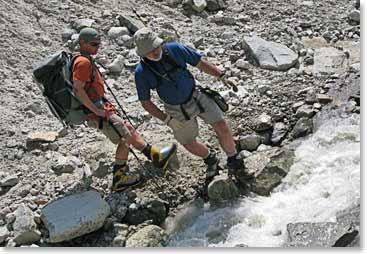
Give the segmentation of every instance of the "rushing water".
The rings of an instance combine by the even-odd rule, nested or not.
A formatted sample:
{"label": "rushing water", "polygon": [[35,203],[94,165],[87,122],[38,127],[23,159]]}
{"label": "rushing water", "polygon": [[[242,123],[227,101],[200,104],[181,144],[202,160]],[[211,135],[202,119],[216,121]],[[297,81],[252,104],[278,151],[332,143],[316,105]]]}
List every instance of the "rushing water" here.
{"label": "rushing water", "polygon": [[190,218],[185,219],[186,224],[171,234],[169,246],[206,246],[231,247],[244,244],[250,247],[279,247],[287,240],[286,224],[300,222],[317,222],[336,221],[335,213],[358,203],[360,196],[360,116],[356,114],[344,115],[334,111],[323,115],[320,124],[314,134],[300,144],[295,151],[295,162],[281,184],[277,187],[269,197],[256,196],[246,198],[224,208],[210,208],[207,204],[201,209],[190,208],[191,213]]}

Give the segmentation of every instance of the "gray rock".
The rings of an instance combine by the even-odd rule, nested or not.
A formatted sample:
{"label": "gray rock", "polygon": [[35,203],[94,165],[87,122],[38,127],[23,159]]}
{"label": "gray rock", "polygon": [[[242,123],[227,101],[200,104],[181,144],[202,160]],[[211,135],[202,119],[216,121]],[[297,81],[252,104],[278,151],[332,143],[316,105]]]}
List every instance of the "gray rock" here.
{"label": "gray rock", "polygon": [[296,64],[298,58],[297,54],[287,47],[278,43],[273,42],[269,42],[256,36],[251,37],[245,36],[242,41],[242,47],[256,63],[260,65],[261,68],[272,70],[276,70],[285,71],[289,69]]}
{"label": "gray rock", "polygon": [[125,58],[121,55],[119,55],[111,64],[107,66],[108,70],[112,73],[116,74],[120,74],[124,68],[124,60]]}
{"label": "gray rock", "polygon": [[85,19],[80,19],[76,20],[73,24],[73,28],[74,28],[78,31],[79,31],[83,28],[87,27],[91,27],[95,24],[95,20],[87,18]]}
{"label": "gray rock", "polygon": [[26,143],[27,149],[30,150],[39,149],[43,150],[46,148],[47,150],[47,146],[43,145],[45,144],[48,144],[56,141],[58,137],[58,133],[56,132],[51,131],[49,132],[37,132],[31,133],[27,136]]}
{"label": "gray rock", "polygon": [[206,8],[207,4],[206,0],[192,0],[191,4],[191,8],[195,11],[200,13],[201,12]]}
{"label": "gray rock", "polygon": [[10,232],[8,230],[6,226],[0,226],[0,244],[1,244],[6,241],[9,236],[10,236]]}
{"label": "gray rock", "polygon": [[298,118],[306,117],[307,118],[311,118],[316,113],[311,105],[304,105],[300,107],[299,107],[296,112],[296,115],[294,115]]}
{"label": "gray rock", "polygon": [[223,0],[206,0],[207,4],[207,9],[210,11],[215,11],[223,9],[226,7],[225,1]]}
{"label": "gray rock", "polygon": [[356,22],[360,23],[360,11],[358,10],[354,10],[350,12],[348,16],[349,19]]}
{"label": "gray rock", "polygon": [[130,206],[125,217],[124,216],[123,221],[125,221],[129,224],[136,225],[144,222],[148,220],[152,220],[154,225],[155,224],[160,225],[165,219],[167,214],[167,210],[165,202],[159,199],[148,199],[138,206]]}
{"label": "gray rock", "polygon": [[289,243],[287,243],[285,247],[333,247],[336,242],[339,239],[348,232],[348,227],[338,224],[340,223],[330,222],[314,223],[306,222],[304,223],[291,223],[287,225],[287,229],[289,238]]}
{"label": "gray rock", "polygon": [[266,113],[262,113],[258,118],[256,118],[254,123],[255,125],[255,131],[259,132],[267,130],[272,128],[272,125],[271,116],[267,115]]}
{"label": "gray rock", "polygon": [[149,225],[139,230],[128,238],[126,241],[126,247],[162,247],[165,245],[166,237],[164,230],[158,226],[154,225]]}
{"label": "gray rock", "polygon": [[111,169],[110,163],[103,159],[100,159],[98,163],[98,167],[93,171],[92,175],[98,178],[103,178],[109,174],[110,167]]}
{"label": "gray rock", "polygon": [[41,218],[49,232],[49,237],[46,241],[53,243],[69,240],[74,238],[94,231],[102,227],[106,218],[110,213],[110,207],[101,197],[99,193],[94,191],[88,191],[86,192],[65,197],[47,204],[41,211]]}
{"label": "gray rock", "polygon": [[322,104],[326,104],[332,102],[333,100],[333,98],[327,95],[323,94],[317,94],[316,97],[317,97],[317,101]]}
{"label": "gray rock", "polygon": [[125,27],[111,27],[109,31],[108,30],[108,35],[111,39],[115,39],[123,35],[129,35],[129,30]]}
{"label": "gray rock", "polygon": [[284,138],[288,131],[288,130],[287,126],[283,123],[282,122],[279,122],[275,123],[271,138],[271,142],[274,144],[279,144]]}
{"label": "gray rock", "polygon": [[70,40],[73,34],[77,34],[77,31],[73,29],[65,29],[62,33],[62,39],[63,43],[65,43],[69,40]]}
{"label": "gray rock", "polygon": [[57,174],[59,175],[65,173],[73,173],[81,164],[80,160],[77,158],[73,156],[69,156],[65,157],[66,156],[60,156],[57,160],[52,166],[52,170]]}
{"label": "gray rock", "polygon": [[208,186],[208,196],[211,203],[218,203],[223,201],[230,200],[238,196],[239,192],[236,186],[231,179],[228,178],[228,176],[216,176],[213,181],[212,180]]}
{"label": "gray rock", "polygon": [[291,133],[291,136],[295,139],[301,137],[303,137],[313,132],[313,126],[312,119],[305,118],[303,117],[298,120]]}
{"label": "gray rock", "polygon": [[332,47],[325,47],[323,48],[315,49],[314,58],[314,63],[312,71],[314,75],[328,75],[347,70],[348,64],[348,62],[344,53],[344,52]]}
{"label": "gray rock", "polygon": [[239,138],[240,149],[242,150],[246,150],[252,152],[250,151],[255,151],[257,148],[261,143],[261,138],[259,135],[255,134],[250,134],[252,135],[247,135],[243,137]]}
{"label": "gray rock", "polygon": [[251,67],[250,63],[242,59],[240,59],[235,63],[236,67],[238,67],[240,69],[245,70],[249,69]]}
{"label": "gray rock", "polygon": [[13,224],[14,234],[14,241],[18,244],[16,245],[29,244],[39,241],[41,239],[41,235],[40,231],[37,230],[37,225],[34,220],[33,212],[25,205],[21,204],[17,209],[15,212],[15,216],[16,218]]}
{"label": "gray rock", "polygon": [[120,15],[118,18],[119,21],[121,26],[127,27],[131,32],[133,34],[138,30],[141,28],[145,27],[144,23],[139,20],[129,16],[125,15]]}
{"label": "gray rock", "polygon": [[19,177],[15,175],[9,175],[11,176],[6,176],[6,177],[0,180],[0,186],[3,187],[11,187],[17,185],[19,181]]}

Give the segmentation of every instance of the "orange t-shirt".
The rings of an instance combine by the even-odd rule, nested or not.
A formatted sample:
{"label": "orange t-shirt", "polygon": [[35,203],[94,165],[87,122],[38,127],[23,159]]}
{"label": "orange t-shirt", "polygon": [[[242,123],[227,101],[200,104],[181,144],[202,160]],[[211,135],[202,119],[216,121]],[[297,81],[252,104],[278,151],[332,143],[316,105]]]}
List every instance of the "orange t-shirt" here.
{"label": "orange t-shirt", "polygon": [[92,65],[89,59],[85,57],[81,56],[76,58],[74,63],[73,70],[73,80],[78,80],[86,83],[85,89],[88,95],[88,96],[93,102],[99,99],[104,96],[104,87],[103,80],[100,74],[96,69],[95,73],[96,72],[94,81],[91,84],[92,70]]}

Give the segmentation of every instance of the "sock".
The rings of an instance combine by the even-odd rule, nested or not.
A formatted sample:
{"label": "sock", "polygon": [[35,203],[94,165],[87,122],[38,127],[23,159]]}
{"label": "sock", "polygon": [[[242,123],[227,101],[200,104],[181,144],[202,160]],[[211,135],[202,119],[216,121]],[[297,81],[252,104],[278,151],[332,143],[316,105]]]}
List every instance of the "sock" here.
{"label": "sock", "polygon": [[151,145],[147,143],[146,146],[140,151],[149,159],[147,160],[151,160],[151,150],[152,146]]}
{"label": "sock", "polygon": [[237,155],[238,154],[236,150],[234,152],[226,153],[227,155],[227,157],[232,157]]}
{"label": "sock", "polygon": [[204,160],[208,158],[211,154],[211,153],[208,149],[207,151],[207,155],[203,157]]}
{"label": "sock", "polygon": [[126,167],[127,163],[127,160],[117,159],[116,158],[113,168],[113,173],[114,173],[118,170]]}

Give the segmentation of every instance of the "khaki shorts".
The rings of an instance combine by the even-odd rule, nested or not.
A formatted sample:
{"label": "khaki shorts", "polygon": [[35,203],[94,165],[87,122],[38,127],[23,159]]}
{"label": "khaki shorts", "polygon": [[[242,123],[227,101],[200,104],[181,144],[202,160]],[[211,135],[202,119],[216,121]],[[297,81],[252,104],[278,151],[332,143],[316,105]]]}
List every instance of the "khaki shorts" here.
{"label": "khaki shorts", "polygon": [[[199,134],[197,116],[204,120],[204,122],[208,124],[212,124],[220,121],[224,119],[224,114],[214,101],[197,89],[193,92],[193,97],[185,104],[182,105],[187,114],[190,118],[190,120],[186,120],[184,114],[182,113],[180,105],[172,105],[164,103],[165,110],[167,114],[176,119],[182,122],[185,126],[182,128],[177,129],[173,129],[173,133],[175,138],[179,143],[183,145],[192,143],[196,138]],[[195,99],[200,103],[204,110],[203,114],[200,111],[200,109]]]}
{"label": "khaki shorts", "polygon": [[[103,122],[103,126],[100,130],[112,143],[117,144],[121,142],[126,142],[126,139],[131,136],[131,135],[122,118],[115,114],[113,114],[109,118],[113,125],[112,127],[109,121],[108,123],[105,119]],[[89,127],[95,128],[99,129],[99,124],[98,120],[88,120],[87,123]]]}

